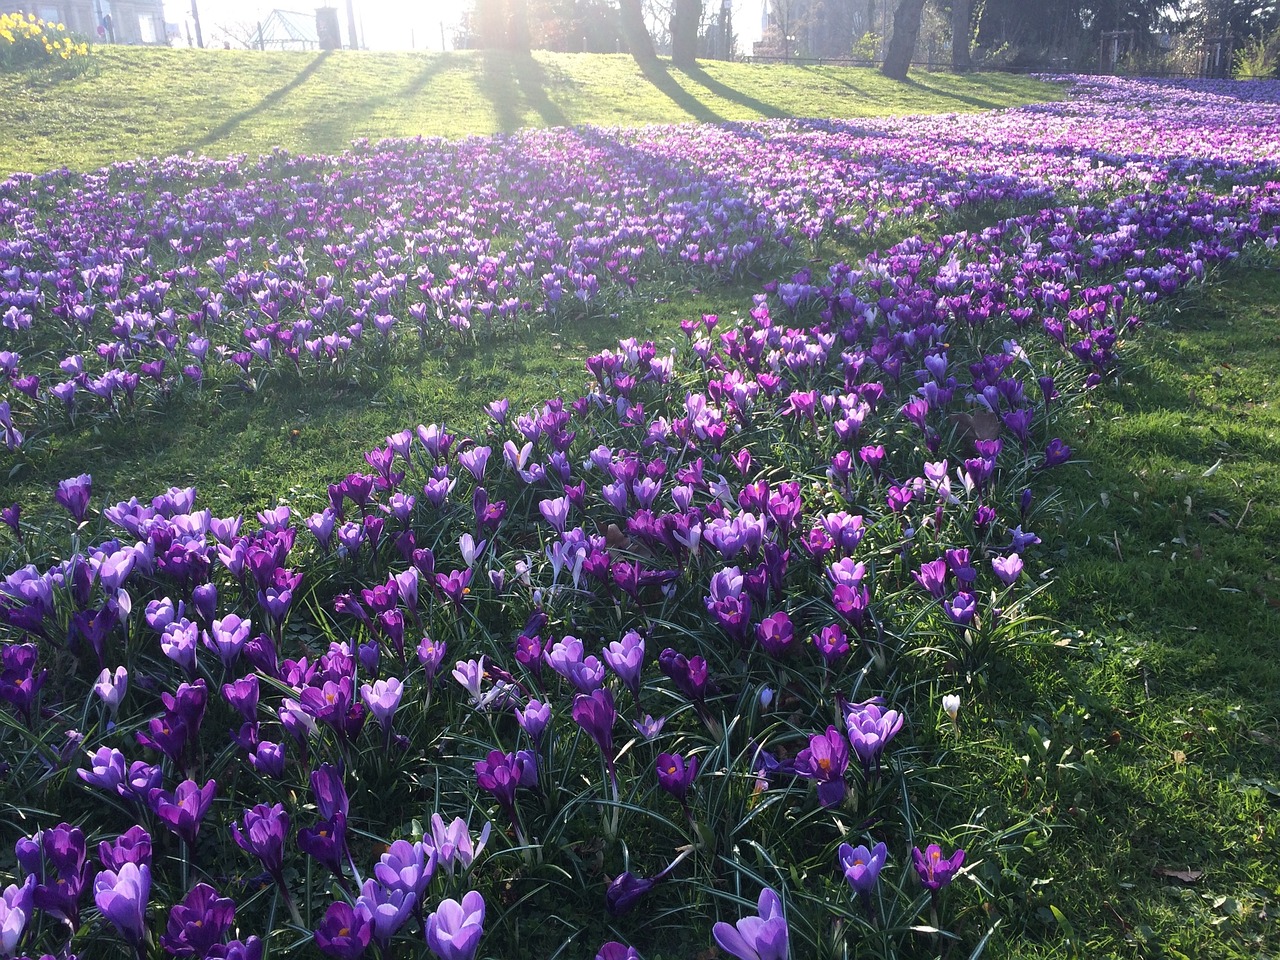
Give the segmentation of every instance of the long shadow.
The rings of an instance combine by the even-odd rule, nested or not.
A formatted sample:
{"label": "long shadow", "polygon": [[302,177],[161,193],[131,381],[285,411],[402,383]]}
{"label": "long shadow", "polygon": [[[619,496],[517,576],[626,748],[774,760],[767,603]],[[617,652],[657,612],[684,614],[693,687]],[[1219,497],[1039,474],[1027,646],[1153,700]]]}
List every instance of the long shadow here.
{"label": "long shadow", "polygon": [[827,81],[838,84],[850,90],[861,97],[870,101],[869,95],[865,89],[847,80],[840,76],[829,73],[820,73],[813,65],[807,64],[797,64],[801,69],[805,71],[816,75]]}
{"label": "long shadow", "polygon": [[520,102],[522,98],[511,62],[512,54],[501,51],[485,50],[481,52],[481,74],[478,85],[479,90],[491,103],[495,111],[498,129],[504,132],[512,132],[523,126],[523,113]]}
{"label": "long shadow", "polygon": [[525,98],[547,126],[566,126],[571,123],[564,111],[548,95],[549,78],[545,67],[531,56],[526,53],[514,58],[512,65],[515,77]]}
{"label": "long shadow", "polygon": [[954,100],[981,109],[1000,109],[1005,105],[994,101],[961,94],[923,83],[908,76],[903,84],[930,94],[936,97]]}
{"label": "long shadow", "polygon": [[550,97],[547,90],[551,83],[546,68],[527,52],[513,52],[498,50],[481,51],[481,73],[479,89],[491,102],[497,115],[498,125],[503,132],[511,132],[525,125],[524,116],[526,106],[537,113],[543,125],[551,127],[571,125],[570,117]]}
{"label": "long shadow", "polygon": [[744,93],[712,77],[700,65],[680,70],[689,78],[720,98],[737,104],[753,111],[766,118],[775,119],[790,117],[792,114],[778,107]]}
{"label": "long shadow", "polygon": [[377,110],[389,104],[396,104],[414,100],[423,93],[437,76],[449,70],[460,69],[460,64],[452,54],[431,54],[426,64],[401,87],[363,100],[349,111],[315,114],[307,126],[307,132],[312,142],[333,140],[335,136],[323,131],[348,123],[348,115],[364,118],[370,116]]}
{"label": "long shadow", "polygon": [[713,110],[691,93],[683,88],[670,73],[667,63],[656,59],[636,58],[636,62],[646,79],[678,106],[690,114],[699,122],[725,122],[725,118]]}
{"label": "long shadow", "polygon": [[314,56],[298,74],[282,86],[267,94],[256,104],[232,115],[207,133],[193,145],[176,148],[176,152],[181,153],[207,146],[228,135],[248,120],[274,105],[306,82],[330,56],[331,52],[326,50]]}

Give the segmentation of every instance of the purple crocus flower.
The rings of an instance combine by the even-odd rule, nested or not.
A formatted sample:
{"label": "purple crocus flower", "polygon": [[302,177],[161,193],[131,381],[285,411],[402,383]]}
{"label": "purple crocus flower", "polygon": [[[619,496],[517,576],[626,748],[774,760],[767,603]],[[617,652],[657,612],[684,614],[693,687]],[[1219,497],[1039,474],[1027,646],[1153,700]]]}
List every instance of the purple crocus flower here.
{"label": "purple crocus flower", "polygon": [[638,703],[640,698],[640,681],[645,655],[645,641],[642,635],[634,631],[628,631],[620,640],[611,642],[603,649],[603,658],[608,665],[618,676],[631,693],[634,700]]}
{"label": "purple crocus flower", "polygon": [[595,960],[641,960],[640,955],[634,948],[617,941],[610,941],[603,944],[598,951]]}
{"label": "purple crocus flower", "polygon": [[217,782],[210,778],[202,788],[193,780],[184,781],[172,792],[157,789],[152,791],[149,797],[149,805],[160,820],[189,845],[194,846],[200,825],[212,802],[217,790]]}
{"label": "purple crocus flower", "polygon": [[364,882],[355,904],[356,910],[368,916],[372,925],[371,938],[382,951],[386,951],[392,938],[403,925],[416,905],[416,895],[401,888],[386,888],[375,879],[370,878]]}
{"label": "purple crocus flower", "polygon": [[528,750],[509,754],[494,750],[489,752],[486,759],[474,763],[478,786],[495,797],[513,824],[519,824],[515,807],[515,792],[517,788],[535,786],[537,781],[537,767],[535,758]]}
{"label": "purple crocus flower", "polygon": [[551,709],[549,704],[543,703],[535,699],[531,699],[524,708],[515,708],[516,719],[520,726],[531,738],[535,743],[540,743],[543,734],[551,718]]}
{"label": "purple crocus flower", "polygon": [[919,878],[923,886],[932,892],[937,891],[951,882],[964,861],[966,852],[958,847],[950,858],[943,858],[940,846],[936,844],[929,844],[923,853],[918,847],[913,848],[913,862]]}
{"label": "purple crocus flower", "polygon": [[788,615],[782,611],[778,611],[765,618],[756,627],[757,640],[763,650],[770,656],[776,659],[780,659],[788,655],[794,648],[794,627]]}
{"label": "purple crocus flower", "polygon": [[605,687],[589,694],[579,694],[575,696],[572,711],[573,718],[594,741],[602,752],[612,781],[614,777],[614,763],[615,759],[612,730],[617,716],[611,691]]}
{"label": "purple crocus flower", "polygon": [[473,843],[467,822],[461,818],[456,818],[447,825],[437,812],[431,816],[431,835],[423,839],[424,848],[433,853],[437,863],[452,878],[456,865],[466,871],[485,847],[493,826],[486,821],[477,840]]}
{"label": "purple crocus flower", "polygon": [[346,856],[345,836],[346,832],[346,815],[339,811],[328,818],[320,820],[314,827],[304,828],[298,832],[297,843],[299,850],[306,855],[311,857],[340,879],[343,875],[343,862]]}
{"label": "purple crocus flower", "polygon": [[436,867],[436,855],[434,849],[421,842],[412,844],[402,839],[393,842],[374,867],[374,875],[385,888],[402,890],[411,895],[420,903],[422,895],[433,875]]}
{"label": "purple crocus flower", "polygon": [[385,733],[389,735],[394,714],[400,704],[403,693],[403,686],[400,681],[394,678],[376,680],[372,685],[366,683],[361,686],[361,695],[365,704],[379,723]]}
{"label": "purple crocus flower", "polygon": [[873,767],[878,768],[886,746],[900,730],[904,721],[904,716],[895,710],[883,710],[879,697],[859,704],[845,704],[844,709],[846,725],[849,741],[865,771],[870,771]]}
{"label": "purple crocus flower", "polygon": [[1013,553],[1006,557],[995,557],[991,560],[993,571],[999,580],[1008,587],[1018,580],[1023,570],[1024,565],[1018,553]]}
{"label": "purple crocus flower", "polygon": [[690,756],[687,760],[679,754],[663,753],[657,756],[656,768],[659,785],[684,805],[687,801],[688,794],[698,773],[699,764],[697,756]]}
{"label": "purple crocus flower", "polygon": [[663,673],[671,679],[681,693],[696,704],[702,704],[708,691],[708,670],[706,660],[700,656],[688,658],[671,648],[663,649],[659,659],[659,666]]}
{"label": "purple crocus flower", "polygon": [[644,878],[627,871],[616,876],[607,887],[605,897],[606,910],[613,916],[622,916],[634,908],[639,902],[657,883],[660,878]]}
{"label": "purple crocus flower", "polygon": [[92,477],[88,474],[82,474],[76,477],[65,479],[58,483],[55,493],[55,500],[69,512],[77,524],[84,521],[92,491]]}
{"label": "purple crocus flower", "polygon": [[205,646],[217,654],[225,666],[230,667],[240,653],[251,632],[252,626],[251,620],[230,614],[223,618],[212,622],[211,631],[204,631],[203,638]]}
{"label": "purple crocus flower", "polygon": [[33,897],[36,877],[29,874],[22,885],[12,884],[0,891],[0,955],[9,956],[16,955],[18,943],[21,939],[33,912]]}
{"label": "purple crocus flower", "polygon": [[846,843],[841,844],[838,853],[838,861],[846,879],[855,893],[860,895],[869,894],[876,884],[879,874],[887,859],[887,846],[881,841],[870,852],[864,844],[854,847]]}
{"label": "purple crocus flower", "polygon": [[231,829],[233,837],[239,847],[257,858],[264,868],[283,889],[283,879],[282,875],[284,842],[289,830],[290,821],[281,803],[272,805],[258,804],[252,808],[245,810],[243,831],[239,822],[232,822]]}
{"label": "purple crocus flower", "polygon": [[944,597],[946,590],[946,581],[948,569],[945,559],[940,558],[924,564],[916,571],[912,571],[912,576],[921,587],[932,597],[936,600],[940,600]]}
{"label": "purple crocus flower", "polygon": [[427,919],[426,937],[429,948],[441,960],[473,960],[483,933],[485,913],[485,901],[477,891],[472,890],[465,894],[460,903],[451,899],[445,899]]}
{"label": "purple crocus flower", "polygon": [[470,449],[458,452],[458,463],[470,473],[477,482],[482,482],[489,458],[491,454],[491,448],[486,446],[477,446]]}
{"label": "purple crocus flower", "polygon": [[94,686],[94,691],[104,703],[110,717],[114,718],[120,704],[124,697],[128,687],[128,671],[126,667],[122,666],[116,668],[114,672],[105,667],[100,674]]}
{"label": "purple crocus flower", "polygon": [[847,790],[844,778],[849,762],[849,751],[847,743],[836,727],[830,725],[825,733],[811,736],[808,746],[797,755],[794,764],[796,773],[818,782],[818,797],[824,807],[837,806],[843,799]]}
{"label": "purple crocus flower", "polygon": [[719,947],[740,960],[788,960],[788,928],[782,912],[781,902],[776,892],[766,887],[761,893],[758,902],[758,915],[744,917],[733,926],[724,922],[717,922],[713,928],[713,935]]}
{"label": "purple crocus flower", "polygon": [[222,692],[225,699],[248,722],[252,722],[256,719],[259,696],[259,682],[256,674],[251,674],[223,685]]}
{"label": "purple crocus flower", "polygon": [[315,944],[325,953],[340,960],[355,960],[363,954],[370,942],[373,930],[372,922],[365,912],[343,901],[338,901],[329,905],[321,925],[315,931]]}
{"label": "purple crocus flower", "polygon": [[833,666],[851,651],[847,636],[838,624],[830,624],[819,631],[812,639],[815,647],[829,666]]}
{"label": "purple crocus flower", "polygon": [[220,944],[234,922],[235,900],[220,896],[216,889],[201,882],[191,889],[181,904],[175,904],[170,912],[165,933],[160,936],[161,944],[168,953],[177,957],[207,958],[215,944]]}
{"label": "purple crocus flower", "polygon": [[76,771],[80,778],[90,785],[111,793],[123,793],[123,785],[126,775],[126,759],[120,751],[114,748],[101,747],[94,753],[88,754],[90,765],[88,769],[82,768]]}
{"label": "purple crocus flower", "polygon": [[118,871],[103,870],[94,880],[94,896],[95,902],[102,914],[127,941],[136,946],[142,943],[146,932],[145,914],[151,886],[151,872],[147,864],[124,863]]}
{"label": "purple crocus flower", "polygon": [[105,869],[117,871],[126,863],[150,864],[152,850],[151,837],[140,825],[136,825],[112,841],[102,841],[99,846],[99,859]]}
{"label": "purple crocus flower", "polygon": [[967,626],[972,622],[976,612],[976,596],[968,591],[960,591],[952,598],[943,602],[943,608],[948,617],[958,625]]}

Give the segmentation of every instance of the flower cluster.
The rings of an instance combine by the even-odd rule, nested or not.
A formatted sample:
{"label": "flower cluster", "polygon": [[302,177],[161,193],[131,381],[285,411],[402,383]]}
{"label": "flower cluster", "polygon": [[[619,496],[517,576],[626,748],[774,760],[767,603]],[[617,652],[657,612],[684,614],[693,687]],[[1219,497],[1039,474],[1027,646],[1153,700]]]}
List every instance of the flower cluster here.
{"label": "flower cluster", "polygon": [[[48,560],[11,567],[0,580],[0,706],[13,716],[0,735],[23,739],[4,777],[57,813],[15,844],[20,874],[0,907],[2,952],[73,949],[106,928],[140,952],[155,938],[174,957],[256,957],[285,921],[343,960],[416,942],[444,960],[472,960],[485,938],[553,937],[560,917],[608,915],[635,940],[661,935],[630,919],[640,901],[660,899],[735,957],[786,957],[799,930],[824,928],[826,898],[858,898],[851,922],[908,931],[925,898],[935,913],[967,854],[914,849],[900,811],[919,717],[937,715],[930,675],[975,676],[1030,628],[1023,614],[1053,519],[1040,496],[1072,451],[1059,436],[1061,410],[1108,373],[1149,307],[1226,261],[1277,242],[1280,199],[1264,135],[1250,131],[1217,156],[1226,190],[1199,185],[1204,165],[1164,165],[1147,154],[1086,172],[1045,150],[997,178],[990,142],[1016,143],[1008,114],[982,119],[951,169],[925,163],[937,120],[884,121],[885,139],[917,137],[872,195],[849,129],[827,123],[522,134],[523,160],[505,139],[381,145],[337,159],[140,163],[79,181],[15,177],[0,188],[0,322],[34,346],[58,331],[80,346],[55,364],[67,379],[52,385],[15,350],[0,352],[9,397],[0,413],[15,458],[25,442],[9,403],[132,395],[148,377],[158,393],[174,388],[169,362],[240,370],[330,365],[405,323],[427,338],[585,304],[649,270],[724,274],[828,227],[875,229],[892,212],[1008,201],[1012,208],[983,229],[901,242],[857,262],[781,272],[735,315],[689,317],[673,345],[630,339],[587,359],[580,386],[524,411],[498,398],[463,424],[415,423],[372,443],[352,473],[251,516],[216,516],[189,486],[103,505],[89,473],[63,480],[54,496],[75,537]],[[724,921],[724,891],[760,887],[759,867],[738,867],[748,847],[768,866],[803,860],[829,866],[759,894],[757,915]],[[130,223],[101,205],[126,174],[163,197]],[[927,898],[877,886],[883,871],[911,861]],[[36,217],[25,201],[65,189],[64,219]],[[36,538],[17,505],[3,512],[18,552]],[[1059,137],[1093,101],[1060,107]],[[454,179],[465,174],[475,200],[463,211]],[[1083,191],[1092,203],[1058,204],[1057,189]],[[599,956],[636,954],[615,940]],[[101,839],[96,867],[85,834]]]}

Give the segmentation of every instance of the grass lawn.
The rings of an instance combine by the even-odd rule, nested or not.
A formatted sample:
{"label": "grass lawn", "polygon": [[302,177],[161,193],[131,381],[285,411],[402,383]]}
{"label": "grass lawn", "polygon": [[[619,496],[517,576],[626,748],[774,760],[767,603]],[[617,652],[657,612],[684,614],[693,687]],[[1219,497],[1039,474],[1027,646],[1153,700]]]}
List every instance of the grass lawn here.
{"label": "grass lawn", "polygon": [[989,109],[1059,98],[1058,88],[1028,78],[1000,75],[915,74],[905,83],[890,81],[874,70],[824,66],[754,65],[708,61],[692,72],[677,71],[664,62],[643,71],[631,57],[543,53],[518,58],[485,52],[435,54],[351,52],[278,53],[98,47],[84,76],[0,74],[0,127],[24,133],[0,141],[0,174],[60,167],[86,171],[125,157],[194,153],[218,157],[243,152],[255,155],[280,147],[293,152],[332,153],[346,149],[357,138],[435,136],[454,137],[514,130],[523,126],[622,125],[807,116],[850,117]]}

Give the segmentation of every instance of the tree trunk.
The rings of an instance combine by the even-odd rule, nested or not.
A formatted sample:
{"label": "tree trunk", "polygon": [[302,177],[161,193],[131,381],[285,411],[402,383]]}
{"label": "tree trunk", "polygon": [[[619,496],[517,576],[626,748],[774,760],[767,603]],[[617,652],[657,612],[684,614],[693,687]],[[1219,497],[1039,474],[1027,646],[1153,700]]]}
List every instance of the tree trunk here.
{"label": "tree trunk", "polygon": [[622,35],[628,46],[629,51],[636,60],[652,61],[657,58],[644,19],[641,0],[619,0]]}
{"label": "tree trunk", "polygon": [[971,53],[971,27],[973,0],[952,0],[951,32],[952,36],[952,68],[957,73],[967,72],[972,66]]}
{"label": "tree trunk", "polygon": [[906,79],[921,27],[923,10],[926,0],[900,0],[893,15],[893,29],[881,71],[887,77],[901,81]]}
{"label": "tree trunk", "polygon": [[696,60],[698,40],[698,29],[701,17],[701,0],[675,0],[670,26],[672,42],[672,61],[674,66],[687,69],[696,67]]}

